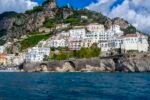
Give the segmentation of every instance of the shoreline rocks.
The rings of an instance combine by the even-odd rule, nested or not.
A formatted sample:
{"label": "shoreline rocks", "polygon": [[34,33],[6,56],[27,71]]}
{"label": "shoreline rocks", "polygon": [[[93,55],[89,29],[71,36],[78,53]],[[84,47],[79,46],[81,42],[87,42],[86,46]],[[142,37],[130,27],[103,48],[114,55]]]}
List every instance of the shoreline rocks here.
{"label": "shoreline rocks", "polygon": [[23,68],[25,72],[150,72],[150,61],[149,63],[150,56],[146,56],[146,58],[143,54],[142,56],[138,57],[140,56],[134,57],[129,57],[125,56],[115,59],[117,58],[112,58],[102,59],[98,58],[82,59],[75,60],[57,61],[46,62],[38,63],[30,63],[24,64]]}

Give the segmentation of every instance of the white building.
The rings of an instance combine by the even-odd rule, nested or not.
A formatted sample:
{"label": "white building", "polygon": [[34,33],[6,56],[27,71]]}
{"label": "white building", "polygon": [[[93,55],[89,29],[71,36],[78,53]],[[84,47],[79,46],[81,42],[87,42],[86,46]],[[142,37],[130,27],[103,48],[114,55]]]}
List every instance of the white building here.
{"label": "white building", "polygon": [[70,33],[68,32],[63,31],[63,32],[60,33],[60,36],[63,37],[70,37]]}
{"label": "white building", "polygon": [[0,53],[4,53],[5,49],[5,47],[4,46],[0,46]]}
{"label": "white building", "polygon": [[105,30],[104,25],[102,25],[97,23],[93,23],[86,26],[86,27],[88,31],[93,32],[104,32]]}
{"label": "white building", "polygon": [[140,52],[147,52],[148,50],[149,45],[148,42],[148,37],[144,35],[140,34],[129,34],[125,36],[124,35],[123,40],[122,47],[121,48],[126,51],[135,50],[139,51]]}
{"label": "white building", "polygon": [[70,50],[80,50],[81,46],[81,43],[83,42],[79,41],[73,40],[75,41],[70,41],[68,46]]}
{"label": "white building", "polygon": [[30,49],[28,49],[27,55],[26,53],[25,61],[28,62],[39,62],[43,61],[43,60],[45,56],[49,56],[50,52],[50,48],[38,47],[34,47]]}
{"label": "white building", "polygon": [[107,41],[111,39],[114,35],[115,33],[112,31],[106,31],[104,32],[100,32],[99,35],[99,41]]}
{"label": "white building", "polygon": [[82,15],[81,18],[82,19],[87,20],[88,18],[88,16],[86,16]]}
{"label": "white building", "polygon": [[131,51],[133,50],[141,52],[147,52],[148,50],[149,45],[148,42],[148,37],[144,35],[140,34],[128,34],[128,35],[120,37],[115,37],[115,36],[113,37],[109,40],[105,42],[100,42],[98,45],[98,47],[100,47],[102,52],[109,52],[111,50],[120,49],[124,51],[128,51],[132,50]]}
{"label": "white building", "polygon": [[101,48],[101,50],[104,54],[104,52],[109,52],[111,49],[111,44],[108,42],[100,42],[98,45],[99,48]]}
{"label": "white building", "polygon": [[109,41],[110,47],[111,45],[111,49],[120,49],[122,45],[123,41],[121,37],[113,36],[115,37],[112,37]]}
{"label": "white building", "polygon": [[80,50],[82,47],[87,48],[91,47],[95,42],[89,39],[83,39],[81,40],[74,40],[69,42],[69,49],[72,50]]}
{"label": "white building", "polygon": [[60,47],[67,47],[68,46],[66,40],[64,39],[53,39],[48,41],[48,46],[51,47],[57,48]]}
{"label": "white building", "polygon": [[70,30],[69,31],[70,37],[81,38],[85,37],[86,31],[84,28],[75,28]]}
{"label": "white building", "polygon": [[119,25],[112,25],[110,29],[108,29],[116,34],[116,35],[121,36],[124,34],[122,30],[121,32],[121,29]]}
{"label": "white building", "polygon": [[89,40],[92,42],[97,43],[100,41],[100,33],[96,32],[92,32],[91,34],[91,32],[87,32],[84,38],[84,39]]}

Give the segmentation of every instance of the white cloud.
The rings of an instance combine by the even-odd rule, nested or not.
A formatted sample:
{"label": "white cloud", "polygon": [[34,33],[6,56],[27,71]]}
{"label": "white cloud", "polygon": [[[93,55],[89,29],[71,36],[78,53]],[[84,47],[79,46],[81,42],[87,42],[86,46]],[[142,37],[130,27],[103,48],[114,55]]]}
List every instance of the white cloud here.
{"label": "white cloud", "polygon": [[[124,18],[124,19],[129,21],[132,24],[140,30],[147,33],[150,33],[150,1],[148,0],[125,0],[120,4],[117,5],[112,8],[111,8],[116,1],[117,3],[117,0],[98,0],[97,3],[93,3],[88,6],[87,8],[93,10],[101,12],[105,15],[111,17],[111,18],[118,17]],[[101,2],[103,1],[104,3]]]}
{"label": "white cloud", "polygon": [[20,12],[24,12],[26,10],[34,8],[33,7],[38,5],[38,3],[31,0],[0,0],[0,13],[7,11],[13,11]]}
{"label": "white cloud", "polygon": [[109,12],[109,9],[113,2],[117,1],[115,0],[98,0],[97,3],[93,3],[88,6],[87,8],[92,10],[99,11],[103,11],[103,12],[106,16]]}

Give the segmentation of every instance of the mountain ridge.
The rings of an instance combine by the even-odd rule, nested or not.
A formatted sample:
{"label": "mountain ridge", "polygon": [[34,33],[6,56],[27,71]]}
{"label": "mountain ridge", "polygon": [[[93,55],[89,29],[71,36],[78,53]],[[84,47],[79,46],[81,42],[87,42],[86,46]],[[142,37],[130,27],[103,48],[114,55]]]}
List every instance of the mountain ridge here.
{"label": "mountain ridge", "polygon": [[[0,14],[0,40],[4,40],[6,42],[12,42],[14,38],[15,39],[19,39],[22,36],[27,35],[34,31],[36,31],[41,27],[45,27],[44,22],[45,24],[46,19],[57,19],[58,17],[58,23],[66,23],[72,21],[78,21],[78,24],[87,24],[95,22],[102,24],[107,28],[109,28],[112,24],[116,24],[120,26],[122,30],[126,33],[133,33],[138,30],[137,29],[123,19],[118,17],[119,18],[111,19],[109,18],[100,13],[94,11],[90,11],[86,9],[75,10],[72,8],[67,6],[61,7],[61,8],[56,5],[55,0],[47,0],[40,6],[35,7],[31,10],[29,10],[24,13],[18,14],[20,13],[12,12],[5,12],[2,14]],[[81,20],[80,16],[88,16],[88,21]],[[76,25],[74,22],[72,25]],[[54,24],[56,24],[55,22]],[[65,20],[66,19],[68,20]]]}

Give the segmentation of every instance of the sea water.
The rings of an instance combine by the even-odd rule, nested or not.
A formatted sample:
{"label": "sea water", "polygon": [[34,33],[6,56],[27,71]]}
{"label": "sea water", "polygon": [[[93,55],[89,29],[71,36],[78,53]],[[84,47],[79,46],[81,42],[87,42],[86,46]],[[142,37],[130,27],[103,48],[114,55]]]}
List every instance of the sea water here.
{"label": "sea water", "polygon": [[0,100],[150,100],[150,73],[0,73]]}

